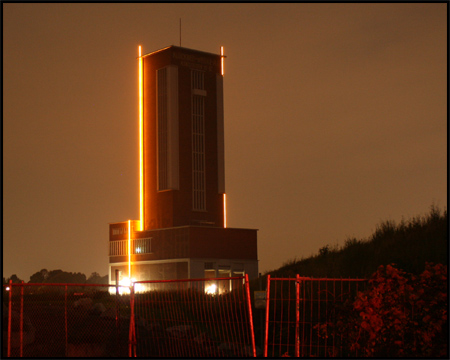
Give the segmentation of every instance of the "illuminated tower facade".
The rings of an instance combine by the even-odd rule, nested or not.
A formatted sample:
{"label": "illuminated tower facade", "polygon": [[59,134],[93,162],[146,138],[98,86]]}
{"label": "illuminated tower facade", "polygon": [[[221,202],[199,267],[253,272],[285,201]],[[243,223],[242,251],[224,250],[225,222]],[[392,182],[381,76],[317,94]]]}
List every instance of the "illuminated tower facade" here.
{"label": "illuminated tower facade", "polygon": [[[136,220],[110,224],[109,248],[110,268],[110,280],[114,280],[114,273],[117,268],[124,278],[129,277],[139,280],[220,277],[247,274],[252,278],[258,276],[257,245],[257,229],[227,229],[224,160],[223,49],[219,55],[175,46],[171,46],[145,55],[139,50],[138,64],[139,92],[140,180],[140,219]],[[231,282],[222,292],[232,287]]]}
{"label": "illuminated tower facade", "polygon": [[144,230],[190,225],[209,225],[224,228],[224,208],[223,204],[225,191],[224,168],[223,77],[221,73],[221,56],[172,46],[143,56],[143,127],[144,199]]}

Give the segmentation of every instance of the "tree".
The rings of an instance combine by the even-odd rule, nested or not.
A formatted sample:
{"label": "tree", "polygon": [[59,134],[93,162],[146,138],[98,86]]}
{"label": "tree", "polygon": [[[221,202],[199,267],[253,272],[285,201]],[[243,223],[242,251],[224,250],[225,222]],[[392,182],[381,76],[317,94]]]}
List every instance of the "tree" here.
{"label": "tree", "polygon": [[13,283],[20,283],[23,281],[15,274],[14,274],[8,279],[7,280],[8,283],[11,279]]}
{"label": "tree", "polygon": [[49,275],[49,273],[47,269],[43,269],[30,276],[30,280],[29,283],[44,283],[47,279]]}
{"label": "tree", "polygon": [[89,277],[86,282],[90,284],[108,284],[108,275],[102,277],[99,273],[95,272],[93,272]]}
{"label": "tree", "polygon": [[71,278],[71,281],[68,282],[75,283],[86,283],[86,275],[78,272],[79,273],[69,273]]}
{"label": "tree", "polygon": [[101,278],[99,273],[95,272],[93,272],[89,277],[86,282],[92,284],[98,284],[100,279]]}
{"label": "tree", "polygon": [[56,270],[53,270],[49,271],[47,279],[47,282],[51,283],[55,283],[59,281],[55,281],[55,279],[59,279],[64,272],[60,269]]}
{"label": "tree", "polygon": [[431,358],[440,357],[447,358],[448,330],[447,303],[447,266],[442,264],[436,264],[427,263],[424,272],[418,276],[407,273],[391,265],[380,266],[368,282],[368,287],[364,292],[359,292],[355,301],[352,305],[353,313],[348,313],[340,320],[341,328],[335,329],[340,333],[347,333],[347,339],[350,343],[353,350],[360,349],[367,357],[424,357]]}
{"label": "tree", "polygon": [[53,270],[49,272],[48,280],[45,282],[52,283],[62,283],[60,284],[69,283],[85,283],[86,281],[86,276],[81,273],[77,273],[67,272],[57,269],[59,270]]}

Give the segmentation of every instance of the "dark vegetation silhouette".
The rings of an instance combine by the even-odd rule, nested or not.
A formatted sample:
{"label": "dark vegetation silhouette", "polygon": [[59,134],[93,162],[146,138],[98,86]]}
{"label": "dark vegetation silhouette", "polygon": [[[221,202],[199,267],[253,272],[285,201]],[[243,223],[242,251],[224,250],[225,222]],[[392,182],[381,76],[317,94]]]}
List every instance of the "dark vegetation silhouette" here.
{"label": "dark vegetation silhouette", "polygon": [[393,221],[389,220],[383,222],[377,226],[373,234],[369,237],[364,239],[348,238],[342,246],[333,246],[327,245],[321,248],[318,254],[307,258],[289,260],[279,269],[267,272],[264,277],[269,274],[273,277],[295,277],[297,273],[301,276],[339,278],[368,278],[377,270],[380,265],[396,264],[396,267],[412,274],[419,275],[424,271],[426,262],[448,264],[448,217],[447,210],[442,211],[436,206],[432,205],[429,212],[424,216],[417,216],[407,221],[403,220],[397,224]]}
{"label": "dark vegetation silhouette", "polygon": [[[84,283],[91,284],[108,284],[108,275],[102,276],[98,273],[94,272],[87,278],[85,274],[81,273],[77,273],[67,272],[60,269],[48,271],[47,269],[43,269],[30,276],[28,283],[43,283],[84,284]],[[3,284],[9,283],[10,278],[13,283],[21,283],[22,280],[18,278],[16,274],[14,274],[8,279],[3,278]]]}

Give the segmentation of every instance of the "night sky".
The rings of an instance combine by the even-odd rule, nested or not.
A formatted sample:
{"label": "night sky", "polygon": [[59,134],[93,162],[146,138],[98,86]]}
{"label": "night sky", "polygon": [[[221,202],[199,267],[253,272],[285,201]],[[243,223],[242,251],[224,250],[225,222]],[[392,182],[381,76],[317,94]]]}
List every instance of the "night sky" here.
{"label": "night sky", "polygon": [[447,4],[120,4],[20,4],[8,3],[3,5],[3,277],[16,274],[25,281],[39,269],[108,274],[108,223],[139,218],[137,57],[140,44],[145,54],[170,45],[180,45],[180,17],[182,22],[181,46],[217,54],[224,45],[226,58],[224,84],[226,185],[229,227],[258,229],[258,255],[261,273],[280,267],[286,260],[310,256],[327,244],[343,244],[348,237],[368,237],[380,222],[426,214],[432,204],[447,209]]}

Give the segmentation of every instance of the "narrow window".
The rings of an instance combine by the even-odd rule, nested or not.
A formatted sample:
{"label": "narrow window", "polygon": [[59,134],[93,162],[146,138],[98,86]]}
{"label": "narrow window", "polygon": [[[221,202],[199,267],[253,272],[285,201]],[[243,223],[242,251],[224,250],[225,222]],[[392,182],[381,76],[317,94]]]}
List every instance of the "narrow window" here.
{"label": "narrow window", "polygon": [[[193,92],[192,99],[192,166],[193,188],[193,210],[200,211],[206,211],[205,176],[205,96]],[[192,70],[192,90],[204,90],[204,73],[202,72]]]}
{"label": "narrow window", "polygon": [[158,129],[158,190],[164,190],[168,189],[168,125],[167,104],[168,100],[167,77],[167,68],[164,68],[157,70],[157,117],[158,119],[157,123]]}

